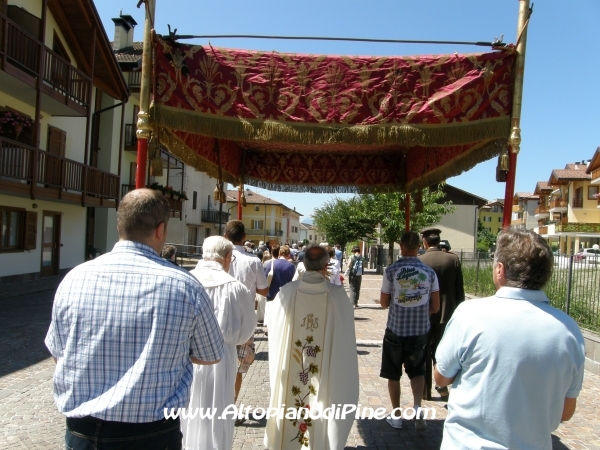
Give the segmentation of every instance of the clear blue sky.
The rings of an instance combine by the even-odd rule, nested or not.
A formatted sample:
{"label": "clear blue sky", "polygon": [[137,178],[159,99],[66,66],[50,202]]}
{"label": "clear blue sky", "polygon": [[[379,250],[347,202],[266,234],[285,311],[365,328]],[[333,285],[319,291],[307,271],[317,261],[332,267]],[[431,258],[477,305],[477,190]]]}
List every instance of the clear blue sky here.
{"label": "clear blue sky", "polygon": [[[266,0],[243,1],[237,0],[206,1],[202,0],[157,0],[156,27],[158,33],[167,34],[167,23],[181,34],[245,34],[354,37],[423,40],[490,41],[504,34],[504,43],[516,42],[518,0],[430,0],[426,1],[388,0],[369,2],[350,0],[305,0],[301,2]],[[522,142],[518,162],[515,191],[532,192],[537,181],[548,181],[552,169],[564,167],[567,163],[590,159],[600,142],[600,31],[600,0],[545,0],[536,2],[528,31],[522,118]],[[369,44],[338,42],[211,39],[213,45],[225,47],[288,52],[360,55],[394,55],[487,52],[487,48],[444,45]],[[481,164],[459,176],[448,180],[449,184],[488,199],[504,197],[504,184],[495,182],[496,158]],[[135,31],[135,40],[142,40],[144,11],[136,8],[137,0],[96,0],[96,6],[111,41],[114,34],[113,17],[118,17],[120,10],[133,16],[139,24]],[[308,216],[317,207],[334,196],[323,194],[300,194],[280,193],[261,190],[261,194],[274,198]],[[207,40],[190,42],[206,44]]]}

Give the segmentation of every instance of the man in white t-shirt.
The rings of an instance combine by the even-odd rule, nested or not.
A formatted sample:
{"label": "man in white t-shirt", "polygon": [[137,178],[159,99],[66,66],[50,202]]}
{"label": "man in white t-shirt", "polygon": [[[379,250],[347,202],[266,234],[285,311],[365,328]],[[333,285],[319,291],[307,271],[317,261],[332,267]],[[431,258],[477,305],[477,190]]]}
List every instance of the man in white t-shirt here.
{"label": "man in white t-shirt", "polygon": [[[235,256],[235,260],[231,264],[228,272],[250,290],[253,301],[255,298],[256,294],[266,296],[268,291],[268,287],[262,263],[258,258],[246,252],[243,243],[246,236],[245,227],[242,221],[236,220],[232,220],[227,223],[225,229],[224,237],[230,240],[234,245],[233,255]],[[248,342],[242,346],[238,346],[238,358],[240,362],[236,379],[235,388],[235,398],[237,399],[242,383],[242,374],[247,372],[254,354],[254,339],[253,335]]]}

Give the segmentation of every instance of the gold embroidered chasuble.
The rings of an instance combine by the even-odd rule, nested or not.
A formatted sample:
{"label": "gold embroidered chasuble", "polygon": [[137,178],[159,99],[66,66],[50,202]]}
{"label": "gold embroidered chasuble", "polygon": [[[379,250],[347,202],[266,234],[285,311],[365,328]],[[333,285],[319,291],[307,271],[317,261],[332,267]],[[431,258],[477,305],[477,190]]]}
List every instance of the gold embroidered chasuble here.
{"label": "gold embroidered chasuble", "polygon": [[[269,328],[269,365],[271,392],[270,408],[281,408],[280,416],[268,418],[264,444],[270,449],[343,449],[355,416],[353,412],[342,418],[330,408],[341,409],[344,404],[356,405],[358,398],[358,368],[352,304],[343,288],[327,282],[322,275],[315,272],[306,272],[303,279],[286,284],[275,299],[267,305],[268,310],[265,319]],[[323,412],[327,413],[328,407],[332,418],[322,418]],[[320,417],[311,418],[309,412]]]}

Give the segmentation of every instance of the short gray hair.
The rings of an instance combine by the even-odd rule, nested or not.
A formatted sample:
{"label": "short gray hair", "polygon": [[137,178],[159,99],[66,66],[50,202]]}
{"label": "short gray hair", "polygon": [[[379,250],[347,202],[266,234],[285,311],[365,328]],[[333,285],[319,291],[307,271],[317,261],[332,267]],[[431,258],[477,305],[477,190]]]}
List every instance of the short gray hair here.
{"label": "short gray hair", "polygon": [[504,267],[507,286],[535,290],[542,289],[551,278],[553,266],[553,253],[546,240],[536,233],[529,230],[519,230],[510,228],[499,233],[497,240],[497,246],[494,256],[494,266],[501,262]]}
{"label": "short gray hair", "polygon": [[233,243],[229,240],[221,236],[210,236],[205,239],[202,246],[203,254],[203,259],[209,261],[222,261],[228,253],[232,252],[234,248]]}
{"label": "short gray hair", "polygon": [[144,242],[151,237],[154,231],[160,223],[164,223],[166,228],[169,218],[169,205],[165,196],[161,193],[155,190],[143,188],[131,191],[122,198],[117,211],[117,228],[120,240],[130,240],[136,242]]}
{"label": "short gray hair", "polygon": [[328,253],[326,249],[319,245],[314,244],[309,246],[305,253],[303,261],[306,271],[320,271],[324,269],[329,262],[330,258]]}

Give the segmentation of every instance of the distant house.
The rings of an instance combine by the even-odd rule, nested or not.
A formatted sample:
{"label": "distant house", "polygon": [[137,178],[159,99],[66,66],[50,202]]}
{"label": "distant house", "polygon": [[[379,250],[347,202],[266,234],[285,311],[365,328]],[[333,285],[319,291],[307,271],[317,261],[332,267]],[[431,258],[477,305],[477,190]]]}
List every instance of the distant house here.
{"label": "distant house", "polygon": [[479,219],[482,225],[492,233],[497,234],[503,227],[504,199],[496,199],[488,202],[479,209]]}
{"label": "distant house", "polygon": [[[261,241],[263,241],[272,245],[277,244],[292,243],[285,239],[292,235],[292,227],[296,228],[295,223],[298,223],[298,237],[299,235],[299,218],[300,214],[295,212],[295,210],[275,200],[246,188],[245,193],[246,205],[242,209],[242,221],[245,225],[247,238],[257,244]],[[228,201],[227,205],[228,209],[232,206],[232,211],[231,219],[237,219],[237,208],[233,208],[237,204],[238,190],[227,190]]]}
{"label": "distant house", "polygon": [[513,201],[511,226],[522,229],[533,229],[537,224],[537,220],[535,214],[536,209],[538,205],[539,197],[538,195],[532,193],[522,192],[518,192],[514,194]]}
{"label": "distant house", "polygon": [[443,189],[446,195],[442,201],[452,201],[452,205],[455,209],[453,213],[443,216],[439,223],[435,224],[442,230],[441,238],[449,241],[453,251],[458,252],[462,249],[470,252],[475,250],[477,246],[477,235],[479,211],[488,201],[483,198],[471,193],[446,184]]}

